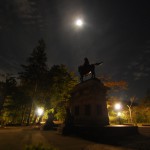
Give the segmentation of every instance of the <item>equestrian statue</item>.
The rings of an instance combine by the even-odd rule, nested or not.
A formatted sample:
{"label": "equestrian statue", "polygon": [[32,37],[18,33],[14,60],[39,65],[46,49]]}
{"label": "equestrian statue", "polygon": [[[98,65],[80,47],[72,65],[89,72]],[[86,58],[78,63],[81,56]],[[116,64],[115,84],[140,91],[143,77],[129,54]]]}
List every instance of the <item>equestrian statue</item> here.
{"label": "equestrian statue", "polygon": [[83,82],[83,77],[88,75],[91,74],[91,78],[95,78],[95,66],[102,64],[103,62],[98,63],[90,64],[88,58],[84,58],[84,64],[79,66],[78,69],[78,71],[80,75],[80,81]]}

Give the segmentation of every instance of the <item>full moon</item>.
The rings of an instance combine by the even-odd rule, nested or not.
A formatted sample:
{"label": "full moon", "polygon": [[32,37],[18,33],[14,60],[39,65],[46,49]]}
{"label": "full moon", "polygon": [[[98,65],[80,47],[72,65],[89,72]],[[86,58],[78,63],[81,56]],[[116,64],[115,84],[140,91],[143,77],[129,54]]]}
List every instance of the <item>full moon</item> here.
{"label": "full moon", "polygon": [[83,25],[83,21],[81,19],[77,19],[75,22],[76,25],[80,27]]}

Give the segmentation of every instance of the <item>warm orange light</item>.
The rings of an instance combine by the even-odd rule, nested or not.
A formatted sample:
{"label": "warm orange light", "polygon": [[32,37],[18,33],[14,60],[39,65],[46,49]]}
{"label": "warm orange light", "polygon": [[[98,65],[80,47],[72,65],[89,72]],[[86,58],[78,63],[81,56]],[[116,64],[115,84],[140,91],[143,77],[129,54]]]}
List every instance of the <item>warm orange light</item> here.
{"label": "warm orange light", "polygon": [[122,107],[120,103],[116,103],[114,106],[114,107],[116,110],[120,110]]}

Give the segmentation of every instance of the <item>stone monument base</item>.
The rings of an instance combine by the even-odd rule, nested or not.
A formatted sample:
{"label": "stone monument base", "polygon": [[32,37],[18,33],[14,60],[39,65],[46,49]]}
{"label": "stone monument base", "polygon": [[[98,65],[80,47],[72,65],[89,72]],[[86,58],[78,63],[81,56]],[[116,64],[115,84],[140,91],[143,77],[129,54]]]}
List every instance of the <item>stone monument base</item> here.
{"label": "stone monument base", "polygon": [[75,126],[79,126],[90,127],[88,126],[95,127],[95,126],[97,127],[109,125],[109,121],[108,114],[106,99],[107,91],[108,88],[104,86],[104,84],[99,79],[95,78],[83,82],[76,85],[72,92],[71,99],[71,114],[73,117],[73,125]]}
{"label": "stone monument base", "polygon": [[92,127],[78,126],[74,126],[72,129],[72,133],[77,134],[75,135],[79,136],[89,139],[95,140],[99,140],[103,139],[104,140],[111,139],[113,140],[114,138],[118,139],[133,135],[135,135],[139,134],[138,131],[138,127],[136,126],[120,125],[116,126],[112,126],[98,127]]}

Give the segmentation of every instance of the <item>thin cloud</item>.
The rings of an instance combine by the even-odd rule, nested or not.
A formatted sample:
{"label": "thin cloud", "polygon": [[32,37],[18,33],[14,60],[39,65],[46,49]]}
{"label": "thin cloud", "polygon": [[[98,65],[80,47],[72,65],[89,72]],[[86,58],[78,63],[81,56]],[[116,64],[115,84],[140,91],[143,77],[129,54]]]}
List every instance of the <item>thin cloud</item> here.
{"label": "thin cloud", "polygon": [[139,80],[143,78],[148,77],[150,73],[150,66],[149,68],[150,64],[150,59],[149,61],[150,55],[150,49],[145,49],[147,50],[144,50],[142,54],[138,57],[137,56],[137,60],[130,63],[129,67],[128,65],[129,73],[130,71],[132,75],[134,80]]}
{"label": "thin cloud", "polygon": [[148,73],[140,72],[135,72],[134,74],[133,72],[134,78],[134,80],[139,80],[144,77],[148,77],[150,75]]}
{"label": "thin cloud", "polygon": [[17,0],[13,1],[15,2],[16,10],[15,10],[17,14],[18,17],[22,20],[22,24],[27,25],[31,25],[36,24],[40,27],[38,28],[42,28],[44,26],[43,23],[42,15],[39,9],[38,8],[36,0],[34,3],[33,1],[31,2],[27,0],[21,0],[23,1]]}
{"label": "thin cloud", "polygon": [[14,2],[16,6],[17,10],[15,11],[17,11],[19,15],[21,15],[25,13],[32,13],[32,9],[28,0],[20,0],[22,1],[18,0],[15,0]]}

